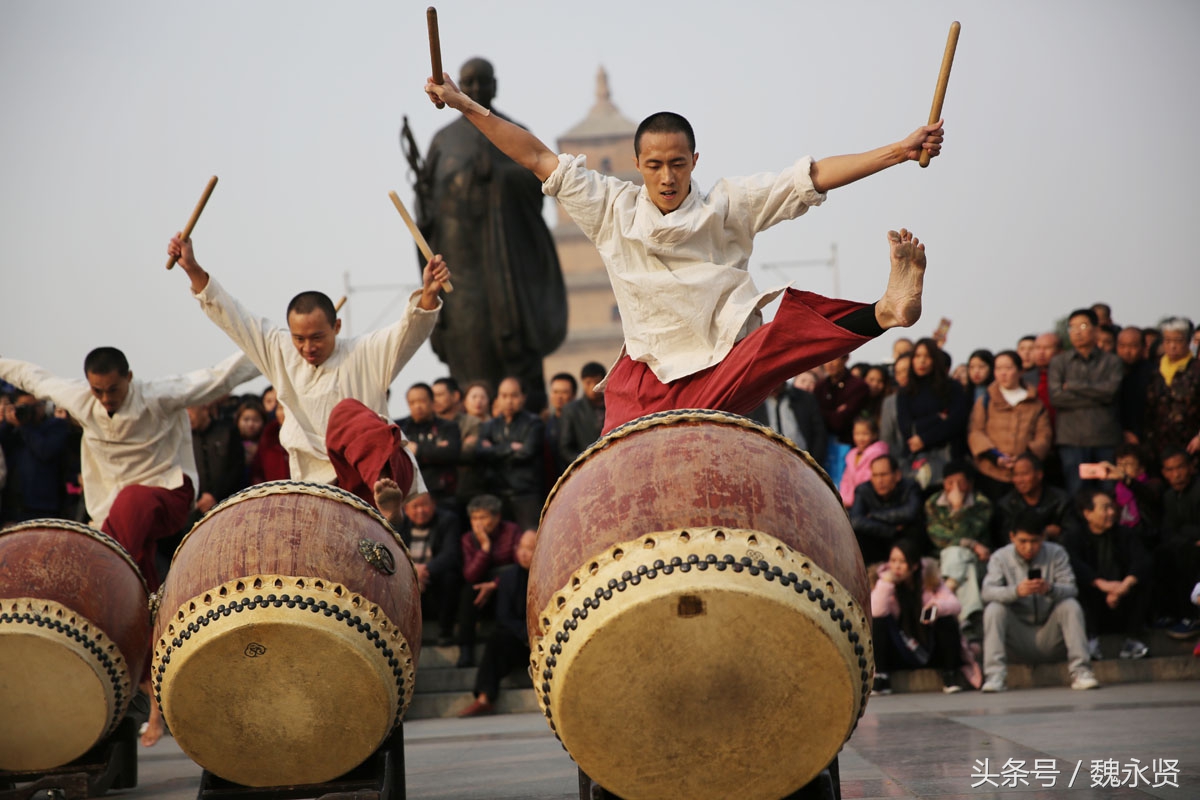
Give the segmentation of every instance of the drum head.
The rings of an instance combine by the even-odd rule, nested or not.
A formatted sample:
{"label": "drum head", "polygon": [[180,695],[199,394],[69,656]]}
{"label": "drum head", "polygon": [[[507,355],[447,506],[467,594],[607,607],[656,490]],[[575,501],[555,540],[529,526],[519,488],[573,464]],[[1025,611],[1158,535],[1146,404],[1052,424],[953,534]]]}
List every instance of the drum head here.
{"label": "drum head", "polygon": [[70,762],[87,752],[106,732],[112,711],[107,678],[102,679],[94,658],[64,636],[51,634],[34,625],[0,625],[0,769],[11,771],[30,771],[54,768]]}
{"label": "drum head", "polygon": [[[600,559],[578,575],[580,583],[559,593],[565,604],[546,616],[555,644],[538,675],[552,725],[572,757],[591,778],[623,798],[775,798],[788,795],[812,779],[831,762],[857,721],[864,701],[865,669],[849,635],[852,626],[862,630],[865,619],[833,580],[792,551],[780,559],[782,576],[769,570],[703,560],[730,546],[745,552],[745,536],[723,531],[720,543],[709,533],[692,531],[687,543],[659,534],[653,550],[626,543],[621,561]],[[758,550],[773,551],[776,543],[762,534],[751,534]],[[822,589],[820,599],[808,599],[813,586]]]}
{"label": "drum head", "polygon": [[[225,779],[247,786],[271,786],[319,783],[335,779],[359,765],[379,747],[395,725],[401,698],[403,663],[411,675],[412,665],[402,636],[368,604],[356,608],[351,598],[309,590],[311,601],[328,596],[325,609],[296,597],[296,604],[241,605],[232,593],[223,608],[237,611],[221,614],[216,604],[187,603],[179,612],[186,620],[173,622],[156,649],[154,676],[164,717],[181,749],[204,768]],[[325,614],[329,609],[339,598],[347,612]]]}

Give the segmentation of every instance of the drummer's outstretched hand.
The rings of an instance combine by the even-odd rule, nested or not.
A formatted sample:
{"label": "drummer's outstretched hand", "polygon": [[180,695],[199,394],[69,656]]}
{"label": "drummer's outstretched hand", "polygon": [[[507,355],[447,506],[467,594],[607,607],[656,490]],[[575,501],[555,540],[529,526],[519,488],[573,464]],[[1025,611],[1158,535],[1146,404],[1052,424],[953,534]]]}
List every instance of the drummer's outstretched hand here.
{"label": "drummer's outstretched hand", "polygon": [[486,115],[488,111],[462,92],[450,77],[448,73],[443,73],[443,84],[434,83],[432,77],[428,79],[424,88],[432,103],[436,105],[440,102],[454,109],[464,113],[472,108]]}
{"label": "drummer's outstretched hand", "polygon": [[182,232],[178,232],[170,241],[168,247],[168,255],[176,259],[191,280],[191,287],[194,294],[202,291],[207,285],[209,278],[208,274],[196,261],[191,238],[183,238]]}
{"label": "drummer's outstretched hand", "polygon": [[923,151],[929,151],[931,158],[939,155],[944,138],[943,119],[934,123],[920,127],[900,143],[901,148],[907,160],[919,160]]}
{"label": "drummer's outstretched hand", "polygon": [[441,255],[437,254],[427,263],[423,270],[423,284],[422,297],[418,306],[426,310],[432,310],[438,307],[439,294],[445,283],[449,282],[451,278],[450,271]]}

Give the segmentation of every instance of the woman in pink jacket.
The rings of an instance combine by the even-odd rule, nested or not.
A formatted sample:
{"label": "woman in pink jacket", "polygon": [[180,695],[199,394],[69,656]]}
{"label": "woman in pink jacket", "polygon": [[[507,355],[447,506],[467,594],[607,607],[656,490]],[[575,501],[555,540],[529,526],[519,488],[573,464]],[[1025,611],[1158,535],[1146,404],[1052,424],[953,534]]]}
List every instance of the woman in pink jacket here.
{"label": "woman in pink jacket", "polygon": [[888,562],[880,567],[871,595],[876,672],[873,694],[890,694],[890,673],[895,670],[929,668],[938,669],[946,694],[979,685],[979,669],[964,646],[957,617],[961,608],[959,600],[940,578],[933,561],[926,567],[915,544],[902,539],[893,548]]}
{"label": "woman in pink jacket", "polygon": [[849,508],[853,505],[855,492],[857,486],[870,480],[871,472],[871,463],[878,458],[889,454],[890,449],[887,443],[880,441],[878,424],[875,419],[865,417],[855,420],[852,431],[853,448],[846,455],[845,464],[840,483],[840,493],[845,507]]}

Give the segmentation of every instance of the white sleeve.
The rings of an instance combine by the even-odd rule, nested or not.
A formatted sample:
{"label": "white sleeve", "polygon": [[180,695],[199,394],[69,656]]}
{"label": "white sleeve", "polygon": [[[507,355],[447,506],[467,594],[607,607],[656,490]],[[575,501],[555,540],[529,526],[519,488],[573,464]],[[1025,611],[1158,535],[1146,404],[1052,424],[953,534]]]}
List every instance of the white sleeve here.
{"label": "white sleeve", "polygon": [[238,352],[226,358],[215,366],[175,376],[145,382],[147,396],[153,396],[168,411],[209,403],[232,391],[237,386],[257,376],[259,371],[244,353]]}
{"label": "white sleeve", "polygon": [[39,398],[50,399],[57,406],[64,408],[76,419],[85,419],[89,414],[88,406],[92,399],[89,386],[84,379],[67,379],[56,376],[43,368],[31,363],[14,359],[0,358],[0,377]]}
{"label": "white sleeve", "polygon": [[211,275],[208,284],[202,291],[193,295],[211,320],[227,334],[230,338],[249,358],[264,376],[274,384],[279,383],[278,375],[284,373],[280,341],[283,331],[268,320],[253,314],[228,293]]}
{"label": "white sleeve", "polygon": [[387,327],[370,333],[362,337],[355,353],[357,368],[379,376],[379,385],[386,386],[393,382],[401,370],[430,336],[436,324],[442,306],[440,298],[436,309],[429,310],[420,308],[418,304],[422,292],[418,289],[410,296],[403,315],[398,321]]}
{"label": "white sleeve", "polygon": [[750,233],[756,234],[782,221],[795,218],[805,213],[809,208],[821,204],[826,198],[826,194],[815,191],[810,174],[813,158],[805,156],[791,167],[779,173],[763,173],[747,177],[721,180],[714,188],[713,195],[723,191],[728,195],[730,213],[750,227]]}
{"label": "white sleeve", "polygon": [[543,193],[556,199],[589,239],[595,240],[605,221],[611,214],[616,196],[623,190],[634,185],[611,176],[607,176],[587,168],[585,155],[574,156],[560,153],[558,166],[543,183]]}

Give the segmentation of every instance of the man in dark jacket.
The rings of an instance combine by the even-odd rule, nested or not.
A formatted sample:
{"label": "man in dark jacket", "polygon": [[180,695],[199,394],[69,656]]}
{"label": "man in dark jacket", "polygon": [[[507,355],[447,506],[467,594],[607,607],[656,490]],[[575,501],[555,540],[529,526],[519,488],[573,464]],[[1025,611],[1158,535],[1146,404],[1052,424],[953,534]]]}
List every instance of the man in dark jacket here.
{"label": "man in dark jacket", "polygon": [[1098,635],[1109,631],[1123,633],[1126,637],[1120,653],[1121,658],[1141,658],[1147,654],[1148,648],[1139,638],[1149,599],[1149,586],[1152,564],[1137,532],[1116,524],[1116,506],[1113,497],[1104,489],[1084,488],[1077,497],[1077,508],[1083,521],[1070,526],[1062,538],[1078,582],[1080,603],[1084,608],[1092,660],[1101,659]]}
{"label": "man in dark jacket", "polygon": [[558,448],[564,467],[570,465],[583,451],[600,438],[606,408],[603,393],[596,390],[596,386],[606,377],[606,369],[598,362],[588,362],[581,370],[583,396],[570,402],[564,407],[561,421]]}
{"label": "man in dark jacket", "polygon": [[788,383],[783,383],[749,417],[787,437],[819,461],[825,457],[827,446],[827,430],[815,395],[797,388]]}
{"label": "man in dark jacket", "polygon": [[480,613],[489,608],[500,571],[514,561],[516,546],[522,530],[516,523],[501,518],[502,503],[496,496],[483,494],[473,498],[468,505],[470,529],[460,537],[464,583],[459,602],[459,631],[460,653],[458,667],[473,666],[476,629],[476,622]]}
{"label": "man in dark jacket", "polygon": [[1071,500],[1064,490],[1044,483],[1044,468],[1040,459],[1031,453],[1025,453],[1016,458],[1013,468],[1013,488],[996,503],[999,514],[999,531],[1011,531],[1017,517],[1030,513],[1034,514],[1041,524],[1041,529],[1037,532],[1047,536],[1051,542],[1057,542],[1062,531],[1063,525],[1071,512]]}
{"label": "man in dark jacket", "polygon": [[416,572],[422,600],[422,613],[424,618],[434,617],[438,625],[438,647],[454,644],[453,629],[457,615],[459,598],[463,584],[461,538],[462,527],[458,517],[443,508],[438,507],[427,492],[410,499],[404,506],[404,516],[398,531],[407,547]]}
{"label": "man in dark jacket", "polygon": [[406,445],[416,458],[426,488],[438,506],[457,517],[460,511],[456,495],[457,483],[457,470],[461,449],[461,434],[457,423],[439,418],[435,411],[433,388],[424,383],[416,383],[405,393],[410,416],[395,421],[408,440]]}
{"label": "man in dark jacket", "polygon": [[870,564],[888,560],[892,547],[901,539],[908,539],[917,543],[922,551],[930,549],[925,529],[920,489],[914,481],[903,477],[896,459],[889,455],[880,457],[871,462],[871,481],[858,485],[849,514],[865,563]]}
{"label": "man in dark jacket", "polygon": [[1185,451],[1170,447],[1162,455],[1162,471],[1167,487],[1163,495],[1162,541],[1154,553],[1155,567],[1156,609],[1159,614],[1179,621],[1167,630],[1173,638],[1185,639],[1200,633],[1200,621],[1196,621],[1196,608],[1189,600],[1190,591],[1200,580],[1200,482]]}
{"label": "man in dark jacket", "polygon": [[522,529],[537,528],[541,510],[546,494],[544,483],[544,424],[538,416],[524,409],[525,391],[519,379],[510,376],[501,382],[497,395],[498,416],[481,424],[475,457],[489,467],[489,483],[504,502],[507,519],[514,519]]}
{"label": "man in dark jacket", "polygon": [[67,464],[70,459],[69,449],[71,438],[70,423],[46,413],[45,404],[26,392],[17,392],[13,405],[5,405],[0,420],[0,441],[8,473],[3,502],[3,521],[18,522],[39,518],[62,516],[67,478]]}

